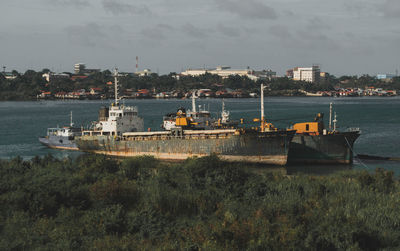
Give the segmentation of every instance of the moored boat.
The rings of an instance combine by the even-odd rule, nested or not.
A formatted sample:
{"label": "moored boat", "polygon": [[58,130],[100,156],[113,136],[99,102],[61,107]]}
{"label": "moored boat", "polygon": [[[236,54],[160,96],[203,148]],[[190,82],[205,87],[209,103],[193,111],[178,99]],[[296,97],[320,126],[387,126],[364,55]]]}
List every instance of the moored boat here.
{"label": "moored boat", "polygon": [[80,128],[74,127],[74,125],[72,121],[72,111],[71,113],[71,119],[70,126],[52,128],[48,128],[47,131],[47,135],[43,137],[39,137],[39,142],[46,146],[50,148],[65,150],[79,150],[74,140],[76,136],[80,136],[82,133],[82,129]]}
{"label": "moored boat", "polygon": [[[76,142],[80,150],[84,151],[117,156],[127,156],[150,155],[160,159],[171,160],[181,160],[191,157],[217,154],[222,160],[281,165],[286,165],[290,142],[295,132],[294,130],[280,130],[265,122],[262,108],[261,128],[257,129],[236,128],[232,129],[225,128],[193,129],[184,125],[190,125],[192,117],[182,113],[174,118],[175,122],[168,131],[143,132],[143,120],[137,116],[137,108],[128,108],[119,104],[118,93],[118,72],[115,71],[115,101],[108,111],[107,118],[96,123],[96,127],[91,130],[83,131],[82,136],[76,138]],[[127,109],[135,112],[131,114],[127,113]],[[107,127],[103,126],[107,121]]]}
{"label": "moored boat", "polygon": [[325,128],[323,121],[323,114],[318,114],[313,122],[295,123],[292,128],[297,131],[292,141],[290,146],[288,162],[293,163],[322,164],[353,164],[353,151],[354,143],[360,135],[360,130],[357,128],[353,128],[346,131],[338,131],[336,127],[336,113],[333,122],[332,119],[332,105],[331,103],[330,108],[329,129]]}

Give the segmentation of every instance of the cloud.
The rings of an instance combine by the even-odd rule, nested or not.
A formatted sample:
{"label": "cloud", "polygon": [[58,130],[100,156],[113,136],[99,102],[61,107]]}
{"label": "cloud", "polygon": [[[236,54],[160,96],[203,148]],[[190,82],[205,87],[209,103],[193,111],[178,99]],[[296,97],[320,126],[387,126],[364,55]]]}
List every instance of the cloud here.
{"label": "cloud", "polygon": [[153,40],[161,40],[166,39],[166,37],[165,33],[174,31],[174,29],[172,26],[165,24],[159,24],[154,27],[143,29],[142,29],[140,33],[147,38]]}
{"label": "cloud", "polygon": [[87,7],[91,5],[90,0],[46,0],[44,1],[48,4],[55,5],[66,6],[79,7],[79,8],[83,7]]}
{"label": "cloud", "polygon": [[276,11],[272,8],[268,6],[263,3],[256,0],[249,0],[245,1],[239,0],[215,0],[217,5],[221,10],[229,12],[237,15],[244,18],[253,19],[276,19],[277,15]]}
{"label": "cloud", "polygon": [[274,25],[269,28],[269,33],[280,39],[284,40],[288,39],[292,39],[292,34],[289,32],[288,27],[281,25]]}
{"label": "cloud", "polygon": [[314,29],[310,32],[310,29],[306,26],[302,28],[298,28],[293,29],[292,27],[279,24],[280,25],[274,25],[268,28],[268,33],[277,39],[278,47],[295,50],[300,49],[307,51],[311,53],[315,52],[319,50],[324,50],[339,49],[338,43],[323,33],[324,30]]}
{"label": "cloud", "polygon": [[396,18],[400,18],[400,1],[398,0],[386,0],[381,6],[381,8],[380,8],[383,13],[385,17]]}
{"label": "cloud", "polygon": [[203,38],[208,37],[210,30],[202,29],[195,26],[189,23],[187,23],[182,26],[182,30],[185,34],[195,38]]}
{"label": "cloud", "polygon": [[89,24],[81,25],[74,25],[70,26],[65,29],[67,33],[68,37],[71,41],[72,42],[79,45],[87,47],[93,47],[97,45],[100,41],[106,37],[107,37],[106,33],[102,30],[105,30],[99,25],[95,23],[87,23]]}
{"label": "cloud", "polygon": [[135,15],[151,15],[151,11],[149,9],[146,5],[133,5],[116,0],[103,0],[102,3],[104,10],[114,15],[130,14]]}
{"label": "cloud", "polygon": [[307,24],[307,28],[311,30],[325,30],[331,28],[330,25],[329,25],[322,20],[322,19],[318,17],[314,17],[310,19],[309,19]]}
{"label": "cloud", "polygon": [[217,26],[217,31],[228,37],[238,37],[240,36],[240,32],[238,28],[234,27],[232,27],[226,26],[220,23]]}

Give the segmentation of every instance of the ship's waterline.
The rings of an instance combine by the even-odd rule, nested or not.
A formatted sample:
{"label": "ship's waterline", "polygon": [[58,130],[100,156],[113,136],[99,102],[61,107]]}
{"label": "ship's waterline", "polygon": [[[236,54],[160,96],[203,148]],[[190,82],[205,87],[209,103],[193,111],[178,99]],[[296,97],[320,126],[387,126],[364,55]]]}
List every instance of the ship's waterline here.
{"label": "ship's waterline", "polygon": [[[143,152],[130,152],[108,151],[93,151],[93,153],[113,156],[122,157],[150,156],[152,156],[161,160],[182,161],[186,160],[188,158],[209,156],[211,154],[192,154],[184,153],[180,154],[170,153],[165,153]],[[282,155],[260,156],[239,156],[223,155],[219,155],[216,153],[210,153],[213,154],[217,154],[220,159],[224,161],[231,162],[239,162],[254,163],[276,165],[285,165],[287,162],[287,155]]]}

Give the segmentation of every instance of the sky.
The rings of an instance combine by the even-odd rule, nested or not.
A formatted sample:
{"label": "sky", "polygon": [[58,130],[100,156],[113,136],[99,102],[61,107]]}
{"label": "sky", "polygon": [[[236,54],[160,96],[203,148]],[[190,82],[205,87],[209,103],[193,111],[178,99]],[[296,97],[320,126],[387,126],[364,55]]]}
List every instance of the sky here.
{"label": "sky", "polygon": [[148,68],[160,74],[185,70],[189,68],[211,68],[221,65],[239,69],[249,67],[256,70],[271,69],[283,75],[287,69],[298,66],[303,67],[319,64],[322,71],[328,72],[337,76],[386,73],[395,73],[400,67],[400,0],[216,0],[28,0],[0,0],[0,66],[6,66],[7,71],[16,70],[22,72],[28,69],[39,70],[48,68],[56,72],[72,72],[74,63],[85,63],[88,68],[110,69],[117,67],[122,71],[135,72],[136,56],[139,56],[139,69]]}

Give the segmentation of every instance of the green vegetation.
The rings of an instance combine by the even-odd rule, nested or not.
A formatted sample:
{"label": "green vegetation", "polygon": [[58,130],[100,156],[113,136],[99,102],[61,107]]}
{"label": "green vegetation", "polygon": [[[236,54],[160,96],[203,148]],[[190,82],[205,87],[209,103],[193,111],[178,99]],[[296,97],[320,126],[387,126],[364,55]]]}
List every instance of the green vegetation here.
{"label": "green vegetation", "polygon": [[241,164],[224,163],[214,156],[197,159],[189,159],[182,163],[163,163],[146,156],[119,161],[105,156],[84,155],[75,160],[66,159],[60,160],[50,156],[24,161],[20,158],[0,161],[0,250],[24,250],[28,249],[55,250],[180,250],[357,250],[398,249],[400,245],[400,185],[391,172],[377,170],[375,174],[353,171],[327,176],[288,176],[275,172],[253,172]]}
{"label": "green vegetation", "polygon": [[[146,89],[157,92],[174,92],[183,94],[194,89],[210,89],[214,91],[230,89],[240,91],[243,97],[247,97],[250,92],[259,93],[259,87],[262,82],[270,87],[266,90],[265,94],[270,96],[293,95],[293,96],[304,95],[300,90],[308,92],[325,91],[331,91],[337,88],[349,88],[353,87],[364,88],[367,86],[372,86],[382,88],[389,90],[400,90],[400,77],[396,77],[392,81],[388,82],[366,75],[360,77],[354,76],[343,76],[339,78],[331,76],[317,84],[300,81],[294,81],[285,77],[268,80],[253,81],[246,77],[232,76],[225,78],[210,74],[206,74],[197,77],[183,76],[177,77],[177,73],[171,73],[167,75],[158,75],[154,73],[148,76],[140,77],[136,75],[127,75],[120,78],[121,89],[120,90],[122,94],[128,90],[133,91],[137,91],[141,89]],[[28,70],[23,75],[13,70],[13,75],[17,77],[12,80],[7,80],[0,72],[0,101],[5,100],[34,100],[41,91],[49,92],[53,95],[60,92],[70,92],[84,89],[88,92],[92,87],[100,88],[102,94],[109,99],[113,94],[113,88],[106,85],[106,83],[113,80],[112,73],[108,70],[92,74],[83,79],[79,78],[73,80],[73,78],[55,78],[48,84],[42,75],[50,70],[44,68],[42,71],[36,72],[32,70]],[[71,77],[74,74],[68,73]]]}

